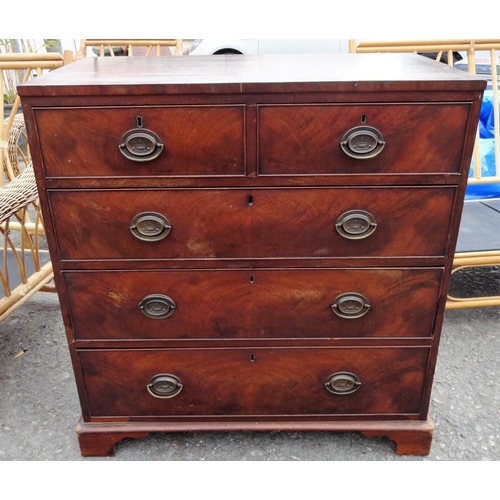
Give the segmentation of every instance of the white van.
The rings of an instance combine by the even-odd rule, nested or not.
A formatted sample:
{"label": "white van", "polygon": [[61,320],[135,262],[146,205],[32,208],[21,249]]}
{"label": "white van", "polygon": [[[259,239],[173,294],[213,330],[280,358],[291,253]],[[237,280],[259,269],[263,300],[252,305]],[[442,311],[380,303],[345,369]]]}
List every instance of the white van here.
{"label": "white van", "polygon": [[185,53],[191,55],[235,54],[265,54],[334,53],[348,53],[348,39],[196,39],[187,49]]}

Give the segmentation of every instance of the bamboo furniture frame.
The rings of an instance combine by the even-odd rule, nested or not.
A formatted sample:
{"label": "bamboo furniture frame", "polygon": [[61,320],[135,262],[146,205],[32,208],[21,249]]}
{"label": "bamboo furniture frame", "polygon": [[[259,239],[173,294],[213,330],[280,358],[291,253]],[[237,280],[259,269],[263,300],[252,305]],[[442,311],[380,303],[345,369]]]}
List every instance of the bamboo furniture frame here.
{"label": "bamboo furniture frame", "polygon": [[[446,52],[449,66],[453,66],[453,51],[465,51],[467,55],[468,72],[476,75],[476,52],[481,51],[489,52],[491,67],[494,115],[494,130],[495,176],[482,177],[481,168],[479,133],[477,133],[473,156],[473,176],[468,179],[468,185],[491,184],[500,183],[500,143],[498,74],[495,62],[500,48],[500,39],[455,39],[451,40],[419,40],[397,41],[365,41],[358,43],[354,40],[349,40],[349,53],[399,52],[411,52],[415,53],[432,52],[437,52],[436,60],[440,60]],[[500,266],[500,249],[492,251],[464,252],[455,254],[452,273],[459,271],[466,268],[490,266]],[[464,298],[458,298],[448,295],[446,308],[451,309],[473,307],[500,306],[500,296]]]}
{"label": "bamboo furniture frame", "polygon": [[[86,55],[87,47],[100,47],[100,55],[101,57],[105,55],[105,50],[108,49],[111,57],[115,56],[114,52],[112,49],[113,46],[120,46],[127,47],[128,51],[127,56],[133,56],[133,47],[147,47],[146,56],[153,55],[161,56],[161,47],[175,47],[174,54],[172,55],[178,56],[182,55],[182,39],[82,39],[80,45],[78,52],[75,59],[81,59],[87,56]],[[153,52],[153,48],[155,48],[155,52]]]}
{"label": "bamboo furniture frame", "polygon": [[[0,322],[19,307],[38,291],[55,291],[55,287],[49,284],[53,277],[51,260],[42,265],[40,242],[45,234],[34,173],[29,154],[21,149],[19,143],[22,137],[27,140],[23,115],[17,113],[21,99],[16,95],[12,110],[0,130],[0,154],[3,167],[3,174],[0,178],[0,238],[3,254],[0,264],[0,295]],[[17,83],[25,82],[35,74],[39,75],[45,70],[52,70],[61,67],[67,61],[72,60],[72,52],[66,52],[64,57],[57,53],[40,54],[36,53],[0,53],[0,68],[2,75],[0,82],[0,94],[3,95],[6,72],[14,72]],[[8,261],[9,251],[13,257],[21,283],[15,287],[9,272]],[[3,117],[4,107],[2,98],[0,109]],[[30,274],[29,269],[31,264],[35,270]]]}

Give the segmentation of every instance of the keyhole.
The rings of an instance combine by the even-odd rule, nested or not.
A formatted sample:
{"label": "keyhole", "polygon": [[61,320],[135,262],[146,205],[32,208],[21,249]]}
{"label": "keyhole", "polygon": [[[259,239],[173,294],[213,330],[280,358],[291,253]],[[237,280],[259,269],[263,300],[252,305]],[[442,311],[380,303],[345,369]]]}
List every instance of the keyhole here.
{"label": "keyhole", "polygon": [[252,354],[250,356],[250,362],[255,362],[255,356],[256,355]]}
{"label": "keyhole", "polygon": [[139,128],[143,128],[143,118],[141,116],[137,116],[136,119],[137,127]]}
{"label": "keyhole", "polygon": [[366,123],[366,114],[363,113],[361,116],[361,123]]}
{"label": "keyhole", "polygon": [[254,282],[254,277],[252,276],[250,276],[250,280],[249,280],[252,285]]}
{"label": "keyhole", "polygon": [[252,206],[254,202],[253,197],[254,196],[248,196],[247,201],[248,206]]}

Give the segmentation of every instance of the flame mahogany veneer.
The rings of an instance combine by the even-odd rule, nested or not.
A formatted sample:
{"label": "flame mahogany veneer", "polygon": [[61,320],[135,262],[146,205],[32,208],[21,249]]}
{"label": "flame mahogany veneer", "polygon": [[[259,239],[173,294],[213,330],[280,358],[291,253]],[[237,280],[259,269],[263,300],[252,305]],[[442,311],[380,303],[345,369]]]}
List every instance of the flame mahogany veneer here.
{"label": "flame mahogany veneer", "polygon": [[398,454],[429,454],[434,426],[428,412],[445,302],[484,83],[479,79],[417,55],[378,55],[222,56],[172,58],[87,58],[23,85],[18,91],[22,97],[52,260],[82,409],[77,429],[82,455],[110,455],[121,438],[146,436],[149,432],[259,430],[290,430],[359,431],[368,436],[385,435],[396,442]]}

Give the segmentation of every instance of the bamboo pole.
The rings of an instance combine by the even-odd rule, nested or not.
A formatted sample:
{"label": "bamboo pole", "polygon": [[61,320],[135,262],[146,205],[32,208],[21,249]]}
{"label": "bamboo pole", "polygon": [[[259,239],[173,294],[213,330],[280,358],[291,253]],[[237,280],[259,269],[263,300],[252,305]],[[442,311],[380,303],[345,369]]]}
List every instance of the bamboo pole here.
{"label": "bamboo pole", "polygon": [[[26,70],[30,66],[35,69],[29,62],[19,61],[5,61],[5,62],[0,59],[0,69],[5,70]],[[63,65],[62,61],[38,61],[36,67],[37,68],[50,70],[59,68]]]}
{"label": "bamboo pole", "polygon": [[127,46],[131,45],[136,46],[148,46],[152,45],[169,46],[177,46],[178,40],[182,39],[84,39],[83,41],[86,46],[110,45],[119,46]]}
{"label": "bamboo pole", "polygon": [[176,47],[174,52],[174,56],[181,56],[183,55],[182,40],[183,39],[176,39]]}
{"label": "bamboo pole", "polygon": [[475,257],[480,255],[483,256],[495,256],[500,257],[500,250],[494,250],[490,251],[486,251],[468,252],[464,252],[460,254],[465,258],[466,257]]}
{"label": "bamboo pole", "polygon": [[446,303],[446,309],[456,309],[476,307],[500,306],[500,296],[487,297],[483,298],[455,298],[448,295]]}
{"label": "bamboo pole", "polygon": [[[472,177],[468,179],[468,184],[475,185],[482,185],[495,183],[499,183],[500,181],[500,175],[496,175],[498,176],[494,176],[482,177],[478,178]],[[498,163],[497,161],[496,166],[498,169]]]}
{"label": "bamboo pole", "polygon": [[496,57],[495,50],[491,48],[490,53],[491,68],[492,80],[494,111],[494,144],[495,156],[496,176],[500,176],[500,135],[499,116],[500,112],[499,107],[498,76],[496,64]]}
{"label": "bamboo pole", "polygon": [[53,278],[52,263],[48,262],[37,272],[31,275],[25,284],[21,284],[12,291],[10,296],[0,299],[0,322],[15,310],[25,303],[28,299],[38,291],[46,286]]}
{"label": "bamboo pole", "polygon": [[[26,222],[22,224],[20,222],[12,221],[8,224],[11,231],[20,231],[23,226],[29,234],[33,234],[37,231],[40,236],[45,236],[45,229],[42,224],[38,224],[35,222]],[[0,227],[5,231],[5,222],[1,222]]]}
{"label": "bamboo pole", "polygon": [[381,45],[368,47],[361,44],[357,46],[356,51],[358,53],[389,52],[394,53],[417,52],[435,52],[452,50],[453,51],[469,51],[469,44],[457,45],[443,44],[445,45],[407,45],[397,46]]}
{"label": "bamboo pole", "polygon": [[73,51],[69,50],[65,50],[63,56],[63,65],[67,65],[73,62],[74,62],[74,58]]}
{"label": "bamboo pole", "polygon": [[[460,253],[456,254],[453,263],[454,266],[459,266],[460,268],[469,267],[474,267],[484,265],[500,265],[500,255],[493,256],[481,255],[478,251],[478,255],[474,257],[467,257]],[[459,270],[458,268],[452,270],[452,273]]]}
{"label": "bamboo pole", "polygon": [[[369,51],[407,52],[418,51],[426,51],[430,52],[442,50],[465,51],[470,50],[471,39],[445,39],[441,40],[437,39],[429,40],[402,40],[372,41],[368,40],[360,42],[356,47],[356,52]],[[476,50],[481,50],[500,49],[500,39],[475,39],[474,43]]]}
{"label": "bamboo pole", "polygon": [[86,55],[87,47],[100,47],[99,57],[103,57],[105,54],[105,48],[108,47],[110,52],[110,56],[113,57],[115,56],[111,46],[122,46],[127,47],[129,56],[133,56],[133,47],[148,47],[146,55],[150,55],[152,48],[156,46],[156,55],[161,55],[161,47],[175,47],[173,55],[178,56],[183,55],[182,50],[182,39],[82,39],[80,43],[80,48],[77,53],[75,59],[81,59],[87,56]]}
{"label": "bamboo pole", "polygon": [[448,61],[448,65],[452,67],[454,66],[453,53],[453,51],[452,50],[448,50],[447,55]]}
{"label": "bamboo pole", "polygon": [[0,53],[0,61],[6,61],[4,62],[15,61],[21,61],[25,62],[38,61],[63,61],[63,56],[58,53],[53,52],[51,53]]}
{"label": "bamboo pole", "polygon": [[[475,179],[481,179],[481,159],[480,150],[479,131],[479,127],[476,131],[475,143],[473,153],[473,170]],[[467,51],[468,71],[471,74],[475,75],[476,72],[474,42],[475,41],[471,40],[470,46]]]}

